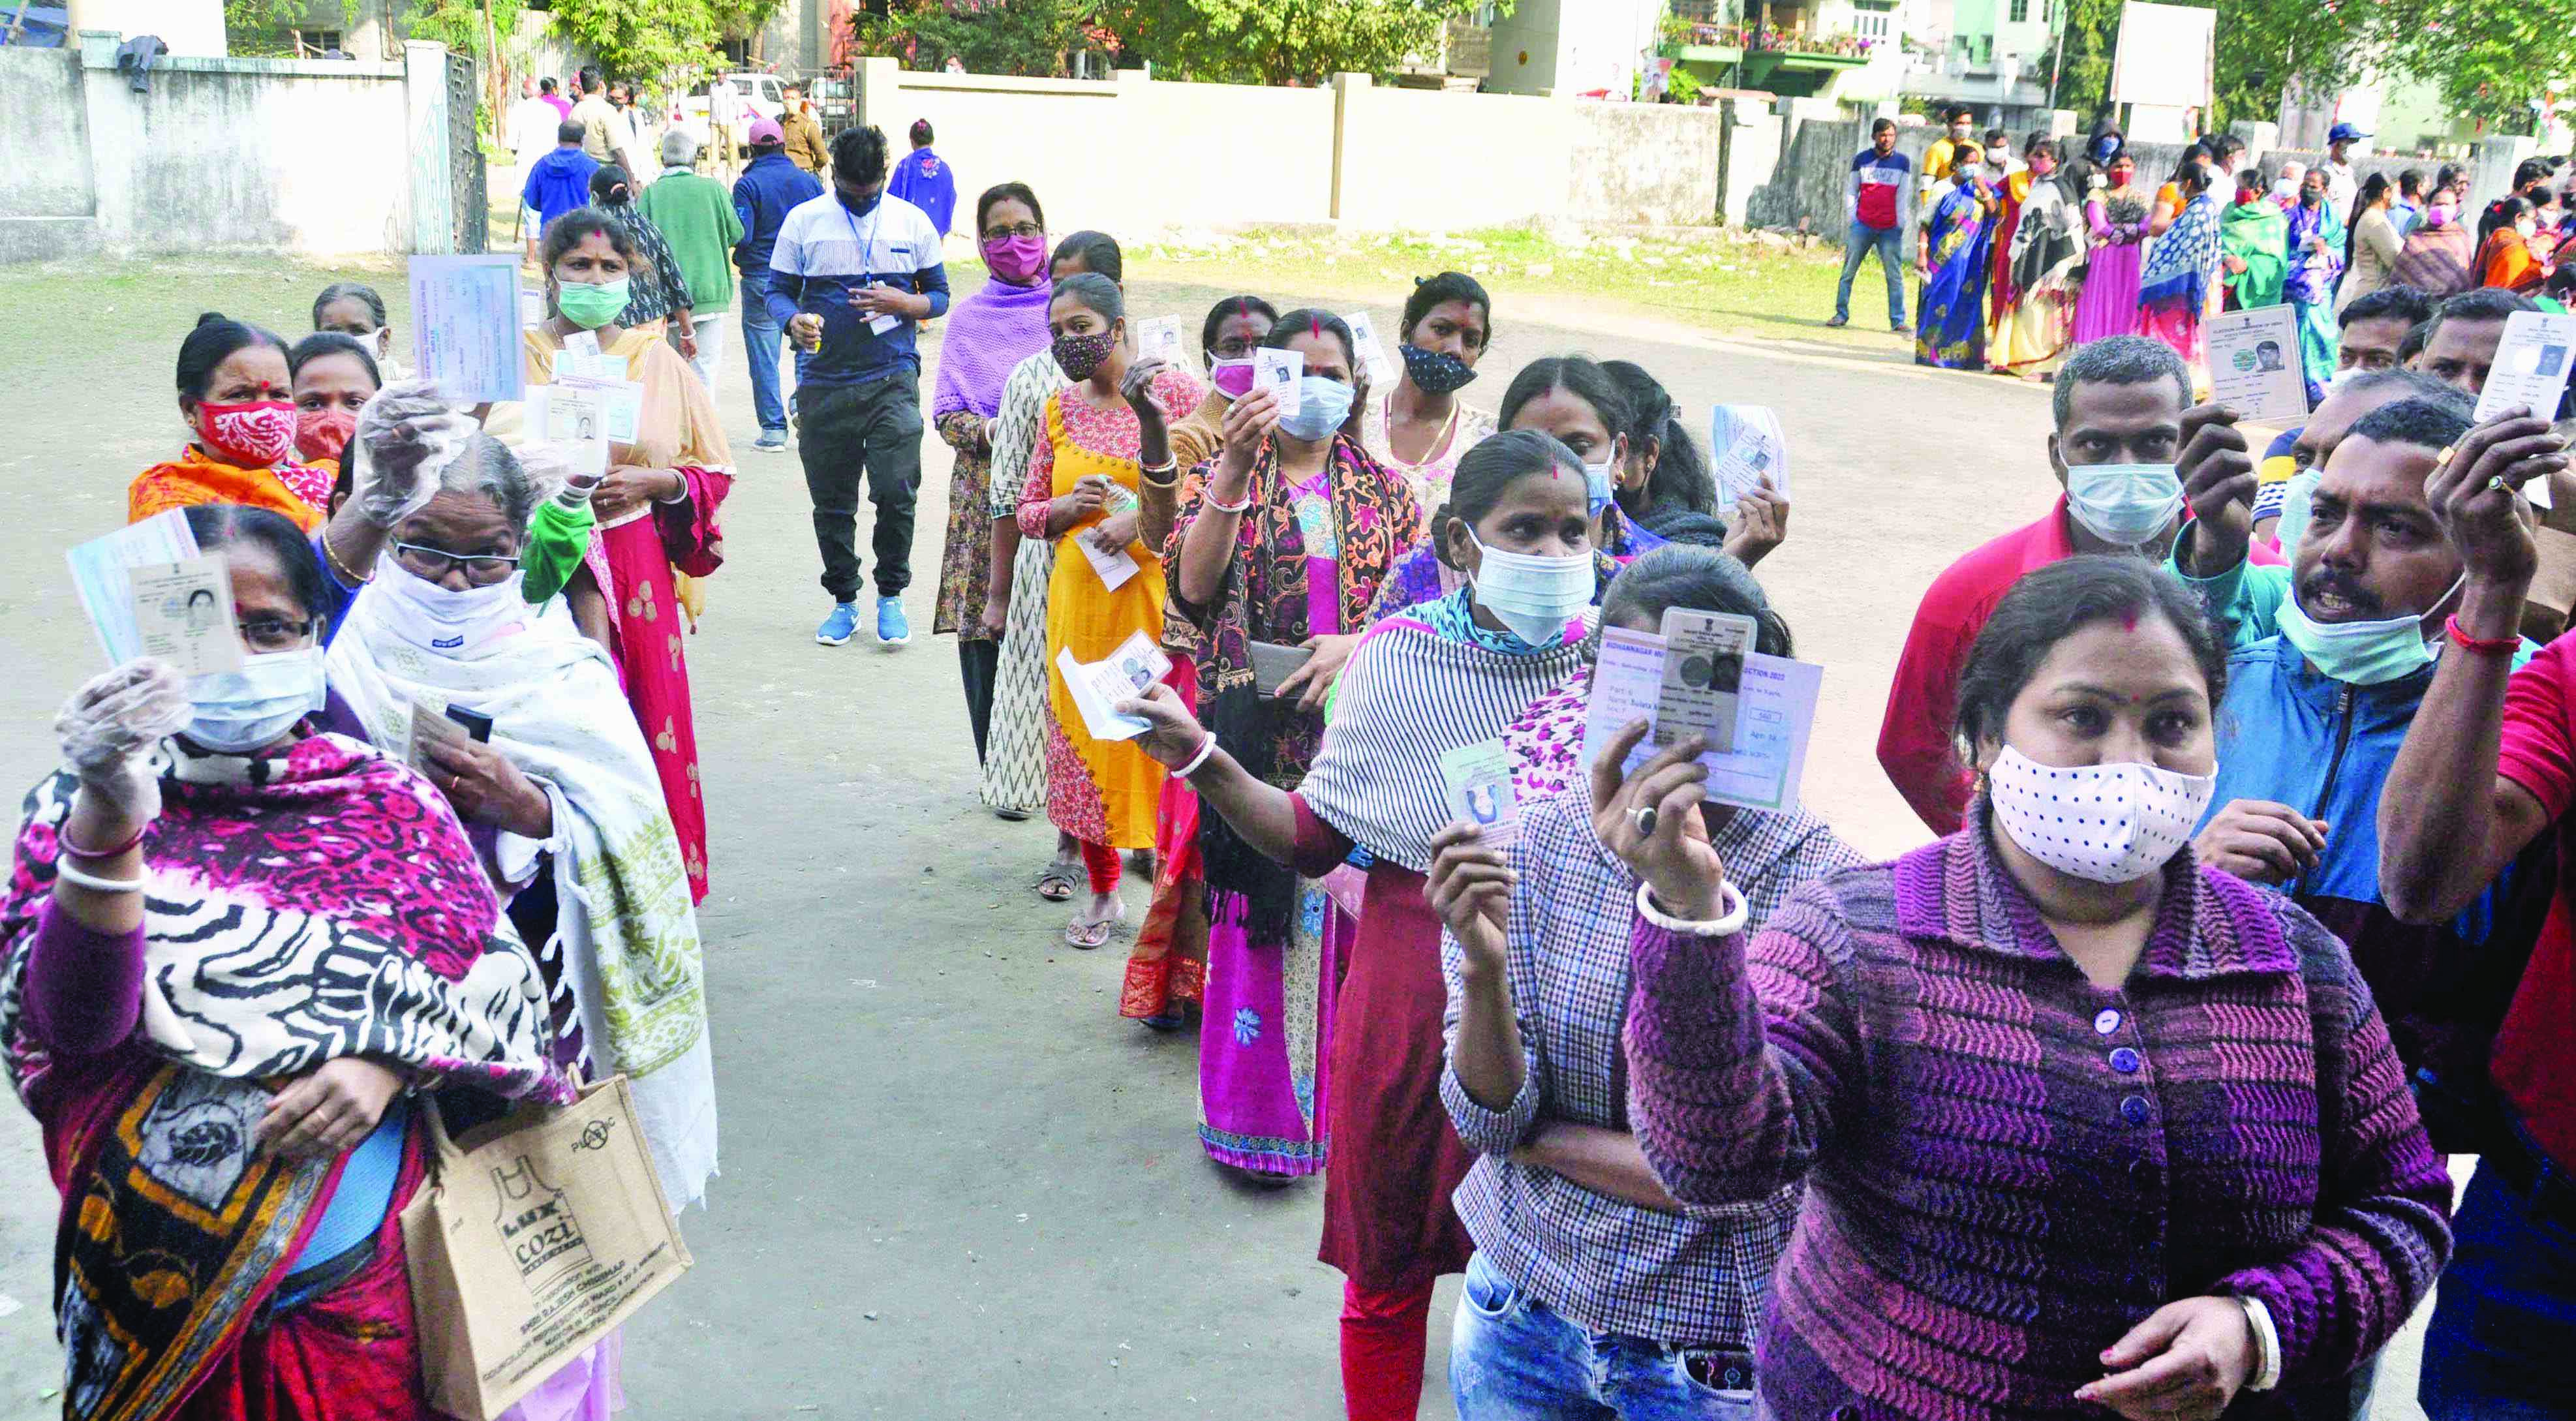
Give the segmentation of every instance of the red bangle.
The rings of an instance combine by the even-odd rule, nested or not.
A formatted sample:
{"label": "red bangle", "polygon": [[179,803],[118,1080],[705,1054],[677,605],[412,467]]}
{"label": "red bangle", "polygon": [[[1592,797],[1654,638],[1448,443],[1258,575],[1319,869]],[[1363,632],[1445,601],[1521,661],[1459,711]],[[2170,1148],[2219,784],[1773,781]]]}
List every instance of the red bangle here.
{"label": "red bangle", "polygon": [[2464,629],[2456,615],[2447,618],[2446,633],[2451,641],[2469,652],[2490,655],[2511,655],[2519,649],[2521,639],[2517,636],[2490,639],[2472,636]]}
{"label": "red bangle", "polygon": [[89,849],[81,847],[72,839],[67,820],[62,829],[57,832],[57,843],[61,850],[71,857],[94,860],[102,860],[117,857],[137,847],[144,836],[145,827],[137,827],[129,837],[114,846],[104,849]]}

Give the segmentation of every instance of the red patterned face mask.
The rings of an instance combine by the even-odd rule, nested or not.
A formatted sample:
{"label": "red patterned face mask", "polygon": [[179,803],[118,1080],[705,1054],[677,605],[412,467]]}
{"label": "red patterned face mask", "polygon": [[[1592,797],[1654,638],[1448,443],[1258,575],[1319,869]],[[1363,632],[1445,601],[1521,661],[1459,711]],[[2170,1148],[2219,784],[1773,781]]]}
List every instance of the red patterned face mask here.
{"label": "red patterned face mask", "polygon": [[212,451],[242,466],[265,468],[283,459],[293,450],[297,433],[296,409],[289,400],[265,400],[228,404],[200,403],[196,427]]}
{"label": "red patterned face mask", "polygon": [[295,449],[304,460],[340,458],[354,432],[356,417],[354,412],[340,409],[309,412],[299,411],[297,416],[298,430]]}

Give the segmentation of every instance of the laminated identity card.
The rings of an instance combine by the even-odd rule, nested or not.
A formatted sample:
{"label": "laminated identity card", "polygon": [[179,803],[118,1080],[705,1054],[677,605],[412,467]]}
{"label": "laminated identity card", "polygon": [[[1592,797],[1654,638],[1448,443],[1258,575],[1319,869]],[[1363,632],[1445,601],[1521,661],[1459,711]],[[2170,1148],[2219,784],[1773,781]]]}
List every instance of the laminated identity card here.
{"label": "laminated identity card", "polygon": [[436,381],[446,398],[472,403],[520,400],[525,383],[518,253],[484,255],[413,256],[408,267],[418,377]]}
{"label": "laminated identity card", "polygon": [[[1823,673],[1821,666],[1753,652],[1746,656],[1740,687],[1735,745],[1730,752],[1706,751],[1699,760],[1711,772],[1703,787],[1703,799],[1760,810],[1781,811],[1795,808]],[[1663,684],[1667,650],[1664,637],[1611,626],[1604,629],[1586,714],[1582,762],[1591,767],[1626,726],[1640,719],[1653,723]],[[1631,774],[1658,753],[1650,732],[1621,768]]]}
{"label": "laminated identity card", "polygon": [[2207,319],[2207,353],[2212,382],[2212,401],[2255,423],[2286,429],[2302,423],[2309,412],[2294,309],[2283,304],[2225,313]]}
{"label": "laminated identity card", "polygon": [[1512,784],[1510,755],[1501,739],[1453,748],[1441,756],[1440,765],[1452,820],[1476,824],[1487,847],[1507,848],[1517,836],[1517,807]]}
{"label": "laminated identity card", "polygon": [[185,676],[197,676],[238,670],[243,657],[225,557],[218,553],[166,563],[143,564],[128,569],[141,653],[167,662]]}
{"label": "laminated identity card", "polygon": [[1254,365],[1253,390],[1270,389],[1283,413],[1297,409],[1299,396],[1298,385],[1304,370],[1304,356],[1300,351],[1262,347],[1251,352]]}
{"label": "laminated identity card", "polygon": [[1733,749],[1739,706],[1739,691],[1745,659],[1754,644],[1755,625],[1751,617],[1670,607],[1663,614],[1661,628],[1666,647],[1659,688],[1654,732],[1648,739],[1657,747],[1669,746],[1694,733],[1705,737],[1711,749],[1722,753]]}
{"label": "laminated identity card", "polygon": [[1718,405],[1712,411],[1711,436],[1714,459],[1712,473],[1718,488],[1720,508],[1728,508],[1767,480],[1773,489],[1785,497],[1789,494],[1789,462],[1785,435],[1776,413],[1768,407],[1749,405]]}
{"label": "laminated identity card", "polygon": [[1139,359],[1159,359],[1176,368],[1186,365],[1182,320],[1179,316],[1166,315],[1146,318],[1137,324],[1136,333]]}
{"label": "laminated identity card", "polygon": [[1123,700],[1141,697],[1170,670],[1171,662],[1150,637],[1141,631],[1133,633],[1106,660],[1087,664],[1076,662],[1070,647],[1061,648],[1056,664],[1091,736],[1100,740],[1128,740],[1150,728],[1149,721],[1118,713],[1114,707]]}
{"label": "laminated identity card", "polygon": [[172,509],[67,549],[66,555],[78,596],[111,666],[120,666],[146,653],[137,619],[132,573],[137,566],[174,564],[198,557],[200,550],[181,509]]}
{"label": "laminated identity card", "polygon": [[1345,314],[1343,318],[1351,333],[1358,358],[1365,368],[1370,386],[1380,390],[1391,389],[1395,374],[1394,367],[1367,311],[1353,311]]}
{"label": "laminated identity card", "polygon": [[566,375],[559,372],[554,383],[528,387],[526,394],[527,423],[538,441],[560,444],[571,453],[572,473],[603,476],[609,465],[613,446],[634,444],[639,436],[642,385],[635,381]]}
{"label": "laminated identity card", "polygon": [[[2526,408],[2539,419],[2555,420],[2570,378],[2571,350],[2576,350],[2576,315],[2524,311],[2509,315],[2487,380],[2473,414],[2481,424],[2516,406]],[[2522,490],[2534,505],[2547,509],[2553,505],[2546,478],[2526,482]]]}

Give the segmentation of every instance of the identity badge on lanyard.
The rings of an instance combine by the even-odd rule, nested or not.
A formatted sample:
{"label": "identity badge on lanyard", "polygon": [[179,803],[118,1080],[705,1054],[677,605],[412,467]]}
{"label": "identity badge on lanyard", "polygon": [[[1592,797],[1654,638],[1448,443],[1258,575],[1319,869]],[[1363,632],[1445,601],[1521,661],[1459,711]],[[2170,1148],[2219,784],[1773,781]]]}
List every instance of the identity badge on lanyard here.
{"label": "identity badge on lanyard", "polygon": [[[846,206],[842,209],[858,249],[859,274],[864,284],[873,284],[873,242],[882,224],[882,198],[873,216],[867,236],[861,236]],[[881,337],[902,324],[903,317],[892,313],[883,313],[870,318],[867,323],[870,330]]]}

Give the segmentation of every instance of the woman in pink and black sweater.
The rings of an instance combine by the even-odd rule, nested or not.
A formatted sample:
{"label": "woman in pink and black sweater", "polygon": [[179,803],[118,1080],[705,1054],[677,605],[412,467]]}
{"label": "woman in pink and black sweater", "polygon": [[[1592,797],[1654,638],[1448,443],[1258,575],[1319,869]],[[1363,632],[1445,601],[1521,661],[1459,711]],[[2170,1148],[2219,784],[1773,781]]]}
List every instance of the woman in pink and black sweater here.
{"label": "woman in pink and black sweater", "polygon": [[1981,1421],[1992,1417],[2347,1417],[2352,1381],[2430,1289],[2449,1251],[2448,1180],[2418,1121],[2384,1025],[2342,945],[2287,899],[2195,865],[2188,834],[2208,796],[2225,651],[2188,591],[2135,560],[2083,557],[2030,574],[2008,593],[1969,655],[1957,719],[1985,785],[1962,831],[1887,864],[1849,870],[1806,889],[1747,944],[1741,902],[1698,824],[1699,769],[1673,753],[1594,793],[1600,834],[1642,877],[1627,1044],[1638,1138],[1659,1179],[1690,1205],[1761,1199],[1792,1177],[1808,1181],[1799,1223],[1776,1274],[1757,1379],[1767,1409],[1783,1421]]}

